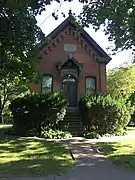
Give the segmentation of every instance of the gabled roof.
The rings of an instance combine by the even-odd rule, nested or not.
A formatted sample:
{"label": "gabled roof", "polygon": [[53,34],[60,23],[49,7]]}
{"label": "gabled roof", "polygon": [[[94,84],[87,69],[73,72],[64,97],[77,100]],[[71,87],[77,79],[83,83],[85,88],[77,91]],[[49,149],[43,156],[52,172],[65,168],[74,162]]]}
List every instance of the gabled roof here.
{"label": "gabled roof", "polygon": [[77,60],[76,62],[76,60],[73,56],[71,59],[69,58],[65,60],[64,60],[59,64],[62,66],[68,62],[69,61],[73,62],[79,69],[81,65]]}
{"label": "gabled roof", "polygon": [[[100,61],[101,63],[103,62],[107,64],[111,59],[109,55],[100,47],[88,33],[83,29],[82,29],[80,33],[82,37],[83,38],[84,38],[87,43],[88,43],[90,47],[92,47],[95,52],[99,55],[100,59],[99,63]],[[48,40],[48,38],[53,40],[55,38],[65,29],[70,26],[72,26],[75,30],[76,28],[76,27],[74,23],[73,24],[73,20],[75,20],[73,16],[70,15],[66,20],[62,22],[59,26],[48,35],[47,38]],[[44,46],[48,44],[49,43],[45,43]]]}

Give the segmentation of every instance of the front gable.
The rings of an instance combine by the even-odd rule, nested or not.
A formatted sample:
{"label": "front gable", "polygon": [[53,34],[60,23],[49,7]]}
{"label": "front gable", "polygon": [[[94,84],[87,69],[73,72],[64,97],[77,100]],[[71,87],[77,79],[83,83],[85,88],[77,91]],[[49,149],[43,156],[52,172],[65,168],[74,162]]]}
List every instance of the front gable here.
{"label": "front gable", "polygon": [[74,18],[71,16],[70,16],[62,23],[52,32],[47,36],[48,43],[43,43],[41,47],[41,54],[43,54],[47,55],[50,53],[52,53],[53,49],[54,48],[58,45],[57,44],[61,43],[61,41],[63,41],[66,35],[68,35],[72,36],[74,40],[75,40],[77,44],[81,44],[80,45],[85,51],[92,59],[98,61],[96,62],[107,64],[111,59],[107,54],[92,38],[83,28],[80,33],[77,32],[76,27],[74,23]]}

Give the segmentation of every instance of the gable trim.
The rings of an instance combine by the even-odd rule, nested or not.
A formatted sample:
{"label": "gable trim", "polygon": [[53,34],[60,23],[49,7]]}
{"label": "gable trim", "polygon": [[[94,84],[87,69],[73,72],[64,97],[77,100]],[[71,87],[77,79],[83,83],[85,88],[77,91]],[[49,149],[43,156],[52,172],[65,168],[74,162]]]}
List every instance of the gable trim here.
{"label": "gable trim", "polygon": [[[108,64],[111,59],[109,55],[101,48],[87,32],[83,29],[82,30],[80,34],[81,37],[82,35],[82,37],[94,51],[98,56],[97,55],[96,59],[99,63],[103,63]],[[74,20],[73,16],[69,16],[66,20],[62,22],[59,26],[50,33],[46,38],[52,40],[52,41],[63,31],[64,31],[68,26],[70,30],[70,27],[74,27],[72,28],[76,29],[76,27],[73,23],[73,19]],[[48,44],[52,42],[45,42],[47,43],[42,44],[41,49],[48,45]],[[85,46],[84,44],[80,42],[81,46],[85,48],[84,46]],[[77,38],[77,36],[73,31],[73,34],[74,38],[76,36]],[[60,38],[63,39],[63,35],[60,35]],[[72,34],[72,32],[68,33],[71,34]],[[60,39],[58,38],[55,40],[58,41],[57,39]],[[89,52],[90,54],[92,53],[90,52]]]}

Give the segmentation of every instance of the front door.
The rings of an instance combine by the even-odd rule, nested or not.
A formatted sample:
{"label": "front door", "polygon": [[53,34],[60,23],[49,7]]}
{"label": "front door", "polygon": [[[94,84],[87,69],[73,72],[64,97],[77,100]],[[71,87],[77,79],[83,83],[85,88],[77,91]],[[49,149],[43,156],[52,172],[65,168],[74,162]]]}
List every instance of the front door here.
{"label": "front door", "polygon": [[68,104],[68,106],[73,107],[75,107],[77,104],[77,87],[76,80],[73,76],[69,75],[65,76],[62,80],[62,90],[66,96]]}

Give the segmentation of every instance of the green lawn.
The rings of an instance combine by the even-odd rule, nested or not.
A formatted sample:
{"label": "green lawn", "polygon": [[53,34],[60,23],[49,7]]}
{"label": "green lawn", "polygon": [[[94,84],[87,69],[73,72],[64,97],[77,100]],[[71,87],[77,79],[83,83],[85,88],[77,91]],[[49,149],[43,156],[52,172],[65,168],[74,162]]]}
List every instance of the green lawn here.
{"label": "green lawn", "polygon": [[135,136],[134,138],[126,139],[126,140],[113,143],[98,143],[95,145],[93,146],[95,147],[105,154],[106,156],[107,154],[107,157],[111,159],[114,163],[122,165],[126,167],[131,168],[134,170],[135,170]]}
{"label": "green lawn", "polygon": [[13,127],[12,126],[11,124],[3,124],[5,125],[1,124],[0,125],[0,130],[4,130],[5,129]]}
{"label": "green lawn", "polygon": [[5,175],[19,175],[30,176],[28,175],[35,176],[40,176],[55,173],[59,173],[64,172],[69,169],[73,164],[74,163],[70,155],[69,150],[67,146],[57,142],[53,141],[38,140],[17,138],[3,139],[1,137],[0,142],[0,176]]}

